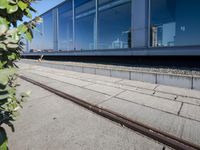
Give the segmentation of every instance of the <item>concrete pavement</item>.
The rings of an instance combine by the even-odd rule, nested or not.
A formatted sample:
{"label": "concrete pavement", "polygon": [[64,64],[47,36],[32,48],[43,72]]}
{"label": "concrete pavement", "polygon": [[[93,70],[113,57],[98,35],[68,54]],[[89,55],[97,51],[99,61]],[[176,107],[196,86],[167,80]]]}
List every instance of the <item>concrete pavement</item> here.
{"label": "concrete pavement", "polygon": [[141,135],[126,128],[121,127],[120,125],[110,121],[76,105],[71,102],[57,96],[41,88],[22,80],[18,80],[21,85],[18,89],[18,93],[23,92],[28,89],[31,89],[32,93],[30,97],[28,102],[24,103],[24,107],[21,111],[21,115],[15,123],[15,132],[13,133],[7,128],[9,140],[9,148],[12,150],[123,150],[162,150],[164,146],[168,149],[166,146]]}
{"label": "concrete pavement", "polygon": [[[148,125],[196,144],[200,145],[200,97],[200,91],[186,89],[154,84],[136,81],[132,81],[124,79],[115,78],[69,71],[51,68],[28,64],[19,63],[20,69],[21,67],[20,73],[39,82],[43,83],[49,86],[57,89],[94,104],[120,113],[132,119]],[[42,99],[36,96],[42,95],[43,89],[37,88],[37,92],[32,94],[38,102]],[[151,149],[151,147],[139,148],[137,149]],[[51,108],[48,104],[44,110],[47,111],[48,106]],[[63,112],[68,110],[63,108]],[[29,89],[27,85],[25,89]],[[50,92],[48,96],[52,96]],[[130,149],[128,148],[121,148],[124,149]],[[157,149],[153,147],[152,149]]]}

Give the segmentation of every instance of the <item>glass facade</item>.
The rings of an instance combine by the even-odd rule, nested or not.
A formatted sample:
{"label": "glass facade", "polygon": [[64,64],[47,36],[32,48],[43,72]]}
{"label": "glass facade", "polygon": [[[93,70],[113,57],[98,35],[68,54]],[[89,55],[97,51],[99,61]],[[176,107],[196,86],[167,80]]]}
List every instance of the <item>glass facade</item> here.
{"label": "glass facade", "polygon": [[42,15],[43,23],[37,26],[38,31],[34,31],[34,37],[35,37],[29,47],[33,51],[71,51],[78,50],[76,51],[101,49],[124,49],[138,47],[156,47],[183,46],[200,45],[200,0],[143,0],[139,1],[131,0],[66,0],[66,1],[46,13]]}
{"label": "glass facade", "polygon": [[[53,10],[57,10],[55,11],[51,10],[43,15],[42,14],[43,22],[40,26],[41,33],[33,32],[36,36],[34,40],[31,44],[31,49],[46,51],[52,51],[56,49],[60,51],[77,50],[84,50],[103,49],[122,48],[126,48],[131,47],[130,31],[131,27],[131,0],[99,0],[98,3],[98,10],[96,5],[97,1],[95,0],[66,0],[66,1]],[[74,7],[74,15],[73,12],[73,5]],[[52,13],[58,13],[56,15]],[[112,25],[115,24],[115,26]]]}
{"label": "glass facade", "polygon": [[53,51],[54,46],[53,45],[54,39],[53,22],[53,14],[51,10],[50,12],[46,13],[43,17],[43,39],[42,43],[43,43],[42,49],[48,51]]}
{"label": "glass facade", "polygon": [[200,1],[198,0],[189,0],[191,1],[185,0],[151,0],[151,24],[150,28],[151,34],[151,44],[153,47],[166,46],[177,46],[196,45],[200,45]]}
{"label": "glass facade", "polygon": [[130,48],[131,42],[132,41],[128,38],[131,33],[131,1],[108,0],[107,0],[101,0],[99,1],[100,5],[99,10],[98,27],[99,33],[98,40],[99,38],[98,48],[101,49],[105,49],[124,48]]}
{"label": "glass facade", "polygon": [[73,17],[72,8],[72,2],[71,0],[64,3],[60,6],[58,8],[58,50],[61,51],[72,50],[73,48],[73,28],[72,15]]}
{"label": "glass facade", "polygon": [[36,30],[33,31],[33,39],[30,45],[30,50],[34,52],[35,51],[39,51],[43,49],[42,35],[43,33],[42,26],[44,25],[40,24],[36,26]]}
{"label": "glass facade", "polygon": [[95,48],[95,39],[94,41],[95,33],[95,0],[75,0],[75,49],[78,50],[90,50]]}

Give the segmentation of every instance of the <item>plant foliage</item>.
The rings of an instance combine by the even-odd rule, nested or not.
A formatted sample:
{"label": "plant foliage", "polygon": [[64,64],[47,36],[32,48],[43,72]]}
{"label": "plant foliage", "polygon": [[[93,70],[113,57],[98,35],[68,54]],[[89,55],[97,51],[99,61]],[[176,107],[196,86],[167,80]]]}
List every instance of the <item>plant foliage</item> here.
{"label": "plant foliage", "polygon": [[[9,126],[14,130],[12,123],[15,119],[18,114],[18,109],[23,106],[20,104],[24,101],[28,94],[29,93],[22,93],[18,98],[16,95],[16,88],[18,85],[16,82],[16,68],[15,61],[20,60],[20,54],[22,53],[24,44],[22,41],[23,37],[30,41],[32,40],[33,36],[32,30],[35,28],[37,23],[42,20],[38,17],[32,20],[32,13],[37,12],[30,6],[36,0],[0,0],[0,126],[3,124],[7,124]],[[1,150],[7,149],[7,140],[6,133],[4,128],[0,127],[0,149]],[[33,21],[27,22],[23,22],[25,16]]]}

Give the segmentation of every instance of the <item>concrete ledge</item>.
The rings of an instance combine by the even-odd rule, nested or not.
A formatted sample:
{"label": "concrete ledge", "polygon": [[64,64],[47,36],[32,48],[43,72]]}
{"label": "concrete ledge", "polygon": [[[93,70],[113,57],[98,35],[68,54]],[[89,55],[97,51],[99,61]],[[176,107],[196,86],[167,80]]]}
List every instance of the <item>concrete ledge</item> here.
{"label": "concrete ledge", "polygon": [[[124,79],[142,81],[147,82],[155,84],[167,85],[172,86],[190,89],[200,90],[200,77],[198,76],[193,77],[192,75],[171,74],[167,73],[148,72],[122,69],[117,70],[116,68],[109,68],[109,69],[101,67],[94,67],[69,65],[65,65],[49,63],[39,63],[39,65],[43,65],[43,66],[61,69],[65,69],[66,70],[80,72],[99,75],[108,76]],[[36,61],[35,64],[38,64]]]}
{"label": "concrete ledge", "polygon": [[192,77],[188,76],[180,76],[168,74],[157,74],[157,84],[161,84],[166,85],[174,86],[178,87],[191,89],[192,87]]}
{"label": "concrete ledge", "polygon": [[147,82],[155,84],[156,82],[157,84],[156,78],[156,74],[143,72],[131,72],[131,80],[135,80]]}
{"label": "concrete ledge", "polygon": [[130,72],[128,71],[115,70],[111,70],[111,76],[114,77],[125,79],[128,79],[129,81],[130,77]]}
{"label": "concrete ledge", "polygon": [[193,77],[193,81],[192,84],[193,82],[193,87],[191,88],[198,90],[200,90],[200,77]]}
{"label": "concrete ledge", "polygon": [[73,67],[71,66],[65,66],[64,70],[65,69],[66,70],[73,71]]}
{"label": "concrete ledge", "polygon": [[80,72],[82,73],[83,71],[83,67],[73,66],[73,71]]}
{"label": "concrete ledge", "polygon": [[95,68],[86,67],[82,67],[83,69],[83,73],[96,74],[96,72]]}
{"label": "concrete ledge", "polygon": [[111,76],[111,70],[109,69],[103,69],[97,68],[96,70],[96,74],[99,75],[107,76]]}

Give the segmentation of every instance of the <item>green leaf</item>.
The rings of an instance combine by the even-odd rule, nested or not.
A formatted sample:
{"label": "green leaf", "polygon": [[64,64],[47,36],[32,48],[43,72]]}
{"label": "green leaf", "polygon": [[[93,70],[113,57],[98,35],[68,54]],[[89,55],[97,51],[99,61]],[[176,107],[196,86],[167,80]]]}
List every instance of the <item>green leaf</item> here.
{"label": "green leaf", "polygon": [[0,129],[0,150],[8,150],[7,145],[7,136],[5,130],[5,128],[4,130],[1,126]]}
{"label": "green leaf", "polygon": [[0,77],[0,84],[4,86],[8,83],[8,76],[4,75],[0,75],[1,79]]}
{"label": "green leaf", "polygon": [[29,31],[27,32],[26,33],[26,39],[30,41],[32,41],[33,36],[32,35]]}
{"label": "green leaf", "polygon": [[7,32],[8,35],[11,35],[17,33],[18,29],[17,31],[17,28],[11,28],[13,29],[9,29]]}
{"label": "green leaf", "polygon": [[1,17],[0,18],[0,36],[5,33],[8,29],[8,26],[9,22],[5,19]]}
{"label": "green leaf", "polygon": [[18,30],[23,33],[25,33],[28,29],[26,25],[23,24],[18,26]]}
{"label": "green leaf", "polygon": [[6,37],[8,38],[4,41],[2,42],[6,44],[12,43],[13,44],[17,44],[18,42],[19,41],[15,39],[10,37]]}
{"label": "green leaf", "polygon": [[4,34],[8,29],[8,28],[7,24],[0,24],[0,35]]}
{"label": "green leaf", "polygon": [[11,43],[7,44],[7,48],[14,49],[15,49],[19,47],[18,44],[9,44]]}
{"label": "green leaf", "polygon": [[7,13],[10,14],[11,14],[17,11],[18,9],[18,5],[8,5],[7,8]]}
{"label": "green leaf", "polygon": [[27,15],[30,19],[32,19],[32,15],[29,9],[24,10],[26,11]]}
{"label": "green leaf", "polygon": [[0,51],[1,49],[6,50],[6,45],[2,43],[0,43]]}
{"label": "green leaf", "polygon": [[7,0],[0,0],[0,9],[4,9],[7,8],[8,2]]}
{"label": "green leaf", "polygon": [[4,86],[7,84],[9,79],[8,78],[9,76],[15,74],[16,70],[17,69],[12,68],[8,68],[6,69],[1,69],[0,72],[0,84]]}
{"label": "green leaf", "polygon": [[17,58],[17,57],[16,53],[10,53],[12,54],[8,55],[8,59],[11,60],[16,60]]}
{"label": "green leaf", "polygon": [[12,0],[7,0],[10,2],[8,3],[15,4],[16,4],[16,1]]}
{"label": "green leaf", "polygon": [[0,69],[4,68],[3,67],[6,63],[6,61],[2,61],[1,59],[0,64]]}
{"label": "green leaf", "polygon": [[3,100],[9,97],[10,96],[7,92],[7,94],[1,94],[0,96],[0,100]]}
{"label": "green leaf", "polygon": [[24,3],[23,1],[19,1],[18,4],[18,5],[21,9],[23,11],[27,8],[28,4]]}

